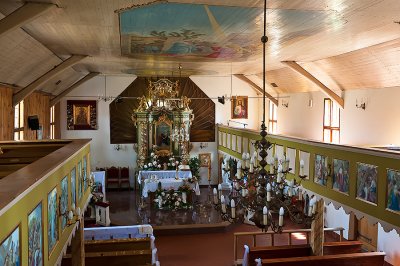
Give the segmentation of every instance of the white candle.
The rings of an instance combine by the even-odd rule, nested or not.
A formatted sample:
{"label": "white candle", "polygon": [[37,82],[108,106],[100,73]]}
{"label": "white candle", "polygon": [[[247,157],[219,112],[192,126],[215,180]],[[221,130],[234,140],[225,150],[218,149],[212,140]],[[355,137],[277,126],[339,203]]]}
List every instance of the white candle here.
{"label": "white candle", "polygon": [[299,187],[298,192],[298,197],[299,201],[302,201],[302,191]]}
{"label": "white candle", "polygon": [[266,188],[267,190],[267,202],[270,202],[271,200],[271,187],[270,183],[268,183]]}
{"label": "white candle", "polygon": [[218,184],[218,197],[220,198],[222,194],[222,185],[220,184]]}
{"label": "white candle", "polygon": [[182,202],[186,204],[187,200],[187,196],[186,192],[182,192]]}
{"label": "white candle", "polygon": [[161,208],[162,208],[162,197],[160,196],[158,196],[158,207]]}
{"label": "white candle", "polygon": [[263,208],[263,225],[268,225],[268,209],[265,205]]}
{"label": "white candle", "polygon": [[293,186],[293,182],[294,181],[290,180],[288,182],[289,187],[288,185],[288,196],[291,197],[292,197],[293,191],[292,192]]}
{"label": "white candle", "polygon": [[213,188],[213,192],[214,204],[218,204],[217,191],[217,189],[215,188]]}
{"label": "white candle", "polygon": [[250,165],[249,172],[252,173],[253,173],[254,169],[254,167],[253,163],[250,163]]}
{"label": "white candle", "polygon": [[283,220],[284,210],[282,206],[279,211],[279,226],[281,226],[282,228],[283,224]]}
{"label": "white candle", "polygon": [[235,203],[233,199],[231,199],[231,217],[234,219],[236,215]]}
{"label": "white candle", "polygon": [[226,213],[226,207],[225,198],[222,194],[221,197],[221,201],[222,213]]}
{"label": "white candle", "polygon": [[255,150],[253,154],[254,162],[254,166],[257,167],[257,165],[258,159],[257,161],[258,157],[257,159],[257,153]]}
{"label": "white candle", "polygon": [[76,210],[76,215],[79,219],[80,218],[81,212],[81,211],[80,207],[77,207]]}
{"label": "white candle", "polygon": [[241,179],[241,174],[242,176],[241,172],[241,168],[238,168],[237,171],[237,179]]}

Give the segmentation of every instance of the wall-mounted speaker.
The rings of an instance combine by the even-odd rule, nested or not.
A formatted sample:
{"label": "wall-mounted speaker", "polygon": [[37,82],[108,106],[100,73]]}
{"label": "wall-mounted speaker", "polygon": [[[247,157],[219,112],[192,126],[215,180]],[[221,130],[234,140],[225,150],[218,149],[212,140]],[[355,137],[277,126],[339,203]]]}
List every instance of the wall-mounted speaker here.
{"label": "wall-mounted speaker", "polygon": [[37,115],[33,115],[35,116],[28,116],[28,125],[29,129],[34,130],[38,130],[39,128],[39,120]]}

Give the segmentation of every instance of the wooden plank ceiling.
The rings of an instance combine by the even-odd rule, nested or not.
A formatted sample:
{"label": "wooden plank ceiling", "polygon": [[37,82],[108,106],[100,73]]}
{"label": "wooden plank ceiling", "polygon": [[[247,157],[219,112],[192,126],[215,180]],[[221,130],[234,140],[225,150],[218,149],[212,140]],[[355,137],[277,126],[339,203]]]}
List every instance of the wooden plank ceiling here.
{"label": "wooden plank ceiling", "polygon": [[[260,39],[262,32],[262,0],[205,0],[201,1],[185,0],[168,1],[168,5],[177,5],[182,12],[196,10],[201,6],[199,16],[208,16],[215,32],[225,33],[223,47],[234,47],[234,53],[242,52],[236,42],[245,35],[248,46],[253,48],[249,56],[233,56],[229,53],[223,57],[220,49],[219,57],[171,56],[167,58],[160,54],[154,54],[150,57],[146,53],[126,56],[121,46],[120,21],[119,17],[122,11],[149,8],[149,0],[134,1],[130,0],[42,0],[35,2],[53,3],[59,7],[52,9],[20,28],[12,30],[0,37],[0,82],[25,87],[72,55],[89,55],[85,59],[46,82],[40,89],[56,96],[91,71],[106,74],[126,74],[164,76],[178,75],[177,66],[182,64],[184,75],[213,75],[226,76],[232,74],[241,74],[259,79],[262,68],[261,46]],[[329,88],[339,94],[341,90],[400,86],[399,62],[400,34],[400,25],[394,22],[400,20],[400,1],[396,0],[268,0],[267,25],[267,34],[270,40],[267,44],[267,75],[268,83],[277,83],[274,96],[278,93],[304,92],[318,90],[315,85],[281,63],[283,61],[295,61]],[[0,5],[0,18],[9,15],[24,4],[19,0],[1,0]],[[230,8],[234,7],[236,22],[231,20],[219,7]],[[185,28],[191,30],[195,25],[189,20],[183,23]],[[252,21],[245,21],[245,15],[256,14]],[[151,20],[158,19],[161,29],[164,17],[160,16]]]}

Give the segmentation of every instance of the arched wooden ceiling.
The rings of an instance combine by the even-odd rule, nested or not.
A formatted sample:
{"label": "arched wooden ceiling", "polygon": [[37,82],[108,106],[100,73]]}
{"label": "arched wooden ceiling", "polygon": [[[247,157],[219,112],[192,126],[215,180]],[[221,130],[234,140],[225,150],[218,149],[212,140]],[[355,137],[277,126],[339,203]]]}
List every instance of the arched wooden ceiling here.
{"label": "arched wooden ceiling", "polygon": [[[90,72],[98,72],[108,74],[131,74],[142,75],[148,73],[178,75],[178,64],[182,65],[189,75],[219,75],[242,74],[259,79],[262,68],[260,38],[261,34],[263,0],[206,0],[200,1],[186,0],[164,1],[142,0],[138,1],[126,0],[42,0],[37,2],[57,4],[57,8],[52,9],[21,27],[0,36],[0,82],[25,87],[72,55],[89,55],[85,59],[50,80],[39,89],[56,95]],[[268,42],[267,47],[267,77],[269,83],[276,83],[278,87],[275,92],[286,93],[318,90],[315,85],[280,62],[284,61],[296,61],[305,69],[334,91],[368,88],[376,88],[400,86],[399,62],[400,34],[400,25],[395,22],[400,20],[400,1],[396,0],[268,0],[267,25]],[[134,55],[124,53],[124,40],[121,35],[120,13],[134,10],[156,10],[155,5],[176,5],[180,13],[198,12],[198,17],[208,17],[213,32],[200,26],[191,19],[181,22],[182,27],[174,26],[171,18],[171,32],[186,29],[204,30],[207,34],[196,43],[196,50],[210,40],[216,40],[205,48],[219,49],[218,56],[210,55],[206,58],[187,54],[180,56],[169,54],[139,52]],[[10,14],[25,4],[19,0],[1,0],[0,7],[1,18]],[[167,14],[154,14],[148,20],[155,30],[167,20],[164,16],[186,18],[181,14],[174,14],[172,10]],[[238,51],[238,44],[245,43],[241,46],[252,50],[244,56],[231,56]],[[230,52],[221,57],[224,48],[231,48]],[[144,30],[139,41],[147,40]],[[219,39],[215,32],[219,32],[226,37]],[[228,12],[234,12],[234,20]]]}

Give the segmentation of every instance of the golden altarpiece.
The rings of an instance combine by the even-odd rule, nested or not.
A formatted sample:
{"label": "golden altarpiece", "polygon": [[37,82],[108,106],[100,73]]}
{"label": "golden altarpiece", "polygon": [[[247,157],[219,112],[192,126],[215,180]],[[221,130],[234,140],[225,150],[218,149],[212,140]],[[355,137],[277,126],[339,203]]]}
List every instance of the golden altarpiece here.
{"label": "golden altarpiece", "polygon": [[182,159],[182,163],[185,164],[189,161],[189,143],[190,129],[193,118],[192,110],[189,107],[190,100],[185,96],[179,97],[179,81],[173,82],[167,79],[160,79],[155,82],[149,81],[148,90],[149,95],[141,97],[139,105],[132,115],[132,119],[137,129],[137,143],[138,145],[137,164],[141,169],[153,150],[159,157],[167,158],[171,156]]}

